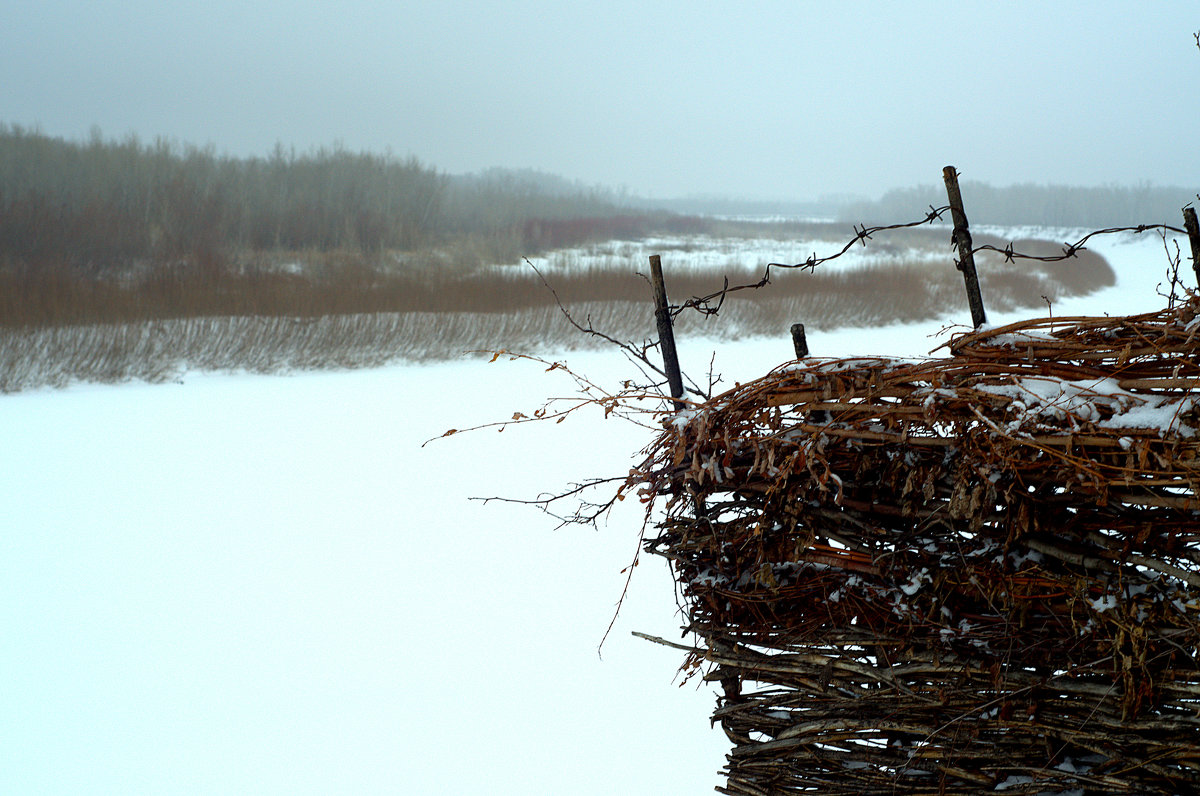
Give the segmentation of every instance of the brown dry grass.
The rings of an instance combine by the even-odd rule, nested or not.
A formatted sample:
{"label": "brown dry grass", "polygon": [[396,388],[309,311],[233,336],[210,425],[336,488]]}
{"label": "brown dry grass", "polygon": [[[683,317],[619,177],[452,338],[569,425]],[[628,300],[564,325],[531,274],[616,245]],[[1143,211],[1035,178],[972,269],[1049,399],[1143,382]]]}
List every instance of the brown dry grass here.
{"label": "brown dry grass", "polygon": [[[193,263],[115,279],[83,279],[65,270],[0,270],[0,391],[7,392],[81,380],[109,382],[137,379],[156,381],[172,378],[183,369],[270,371],[374,366],[392,361],[442,359],[479,349],[561,350],[597,344],[571,328],[538,275],[528,268],[476,270],[466,273],[428,266],[397,268],[393,261],[367,261],[355,253],[295,254],[306,266],[301,274],[281,269],[282,259],[238,264]],[[963,286],[948,254],[940,265],[904,254],[851,270],[823,266],[814,272],[779,270],[768,287],[735,295],[714,320],[687,313],[677,321],[680,335],[721,339],[769,335],[784,337],[793,322],[824,329],[939,318],[963,303]],[[572,269],[549,277],[553,289],[575,317],[617,337],[641,341],[654,335],[642,262],[630,262],[626,269]],[[1042,306],[1045,300],[1089,292],[1113,283],[1113,273],[1100,256],[1084,251],[1079,258],[1061,263],[1004,263],[997,254],[979,259],[983,291],[989,310]],[[720,289],[722,275],[679,269],[672,273],[667,256],[668,285],[674,301]],[[727,274],[732,284],[757,281],[761,273],[747,269]],[[1021,241],[1017,249],[1036,252],[1056,244]],[[944,248],[943,234],[925,230],[924,242]]]}

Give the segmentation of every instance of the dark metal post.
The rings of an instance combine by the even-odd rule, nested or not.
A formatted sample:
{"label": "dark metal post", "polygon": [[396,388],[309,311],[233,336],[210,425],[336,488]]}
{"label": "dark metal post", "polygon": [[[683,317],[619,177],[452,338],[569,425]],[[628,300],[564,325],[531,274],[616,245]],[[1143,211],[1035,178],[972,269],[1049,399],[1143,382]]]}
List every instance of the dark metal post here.
{"label": "dark metal post", "polygon": [[804,359],[809,355],[809,351],[806,339],[804,323],[796,323],[791,326],[791,334],[797,360]]}
{"label": "dark metal post", "polygon": [[1183,209],[1185,228],[1188,234],[1192,253],[1193,269],[1196,275],[1198,285],[1200,285],[1200,223],[1198,223],[1196,210],[1192,207],[1188,207]]}
{"label": "dark metal post", "polygon": [[943,175],[953,219],[952,241],[959,251],[955,267],[963,273],[973,324],[976,330],[987,321],[981,296],[978,278],[972,251],[973,245],[958,183],[956,169],[952,166],[946,166],[943,170]]}
{"label": "dark metal post", "polygon": [[655,316],[664,366],[676,411],[683,409],[685,405],[681,399],[684,393],[680,368],[674,338],[672,321],[666,293],[660,255],[649,255],[655,306]]}

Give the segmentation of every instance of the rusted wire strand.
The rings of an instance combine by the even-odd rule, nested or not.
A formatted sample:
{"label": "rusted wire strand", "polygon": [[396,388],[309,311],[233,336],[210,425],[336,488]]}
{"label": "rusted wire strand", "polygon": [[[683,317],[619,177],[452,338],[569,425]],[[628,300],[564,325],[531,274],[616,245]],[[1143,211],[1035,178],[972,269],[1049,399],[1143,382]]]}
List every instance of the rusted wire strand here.
{"label": "rusted wire strand", "polygon": [[739,291],[760,288],[770,283],[771,269],[775,268],[812,270],[819,265],[837,258],[847,253],[857,244],[865,246],[872,236],[880,232],[916,227],[931,224],[940,219],[942,215],[950,209],[948,205],[938,208],[930,207],[924,218],[912,222],[868,227],[864,225],[854,225],[855,235],[836,253],[819,258],[815,253],[802,263],[788,264],[773,262],[766,265],[762,278],[756,282],[730,287],[726,278],[723,289],[702,297],[694,297],[678,305],[672,307],[672,317],[677,316],[686,310],[691,309],[706,315],[717,315],[726,295]]}
{"label": "rusted wire strand", "polygon": [[[935,208],[931,205],[924,218],[911,222],[876,226],[854,225],[854,235],[838,250],[826,256],[818,256],[815,252],[803,262],[793,263],[770,262],[765,268],[762,277],[755,282],[731,286],[727,277],[721,289],[706,295],[691,298],[681,304],[672,306],[670,311],[673,318],[690,309],[706,316],[718,315],[727,296],[742,291],[759,289],[771,284],[772,269],[794,269],[811,270],[846,254],[858,244],[864,246],[878,233],[935,224],[950,209],[949,205]],[[1106,228],[1090,232],[1073,243],[1063,243],[1061,255],[1034,255],[1017,252],[1011,242],[1003,248],[988,244],[971,248],[972,255],[986,250],[999,253],[1007,263],[1023,260],[1043,262],[1056,262],[1073,258],[1086,249],[1086,243],[1094,236],[1121,233],[1138,234],[1153,230],[1186,235],[1186,230],[1163,224],[1144,224],[1135,226]]]}
{"label": "rusted wire strand", "polygon": [[1064,244],[1061,255],[1039,256],[1024,254],[1015,251],[1011,242],[1003,249],[989,244],[972,248],[973,254],[982,251],[993,251],[1002,254],[1005,262],[1013,262],[1018,259],[1045,262],[1053,262],[1065,260],[1075,257],[1079,251],[1085,250],[1085,245],[1088,240],[1098,235],[1121,233],[1139,234],[1147,231],[1156,230],[1181,234],[1186,234],[1186,230],[1163,224],[1139,225],[1131,227],[1116,227],[1092,231],[1074,243]]}

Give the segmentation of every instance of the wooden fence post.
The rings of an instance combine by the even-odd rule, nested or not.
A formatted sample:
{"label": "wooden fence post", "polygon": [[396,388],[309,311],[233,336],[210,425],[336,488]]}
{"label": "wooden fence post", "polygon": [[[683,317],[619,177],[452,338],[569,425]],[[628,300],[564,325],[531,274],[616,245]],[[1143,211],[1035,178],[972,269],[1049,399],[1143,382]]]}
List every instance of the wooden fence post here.
{"label": "wooden fence post", "polygon": [[1189,237],[1192,255],[1193,269],[1197,278],[1197,284],[1200,285],[1200,223],[1198,223],[1197,214],[1195,209],[1191,207],[1187,207],[1183,209],[1183,213],[1185,224],[1185,228]]}
{"label": "wooden fence post", "polygon": [[972,251],[973,245],[958,183],[956,169],[951,165],[942,169],[953,220],[952,242],[957,246],[959,256],[955,267],[963,273],[970,310],[974,327],[978,329],[987,321],[981,296],[978,278]]}
{"label": "wooden fence post", "polygon": [[660,255],[650,255],[649,258],[656,311],[655,316],[665,371],[676,411],[681,410],[686,406],[681,399],[684,393],[680,368],[675,345],[671,315],[666,293]]}
{"label": "wooden fence post", "polygon": [[797,360],[806,358],[809,354],[809,350],[807,344],[804,323],[797,323],[792,325],[790,329]]}

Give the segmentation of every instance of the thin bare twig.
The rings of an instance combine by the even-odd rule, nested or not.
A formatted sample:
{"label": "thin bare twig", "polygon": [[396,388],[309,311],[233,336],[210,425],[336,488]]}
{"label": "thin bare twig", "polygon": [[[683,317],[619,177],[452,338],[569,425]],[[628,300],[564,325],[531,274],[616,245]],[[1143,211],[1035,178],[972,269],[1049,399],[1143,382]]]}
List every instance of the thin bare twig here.
{"label": "thin bare twig", "polygon": [[[533,499],[522,499],[499,496],[468,498],[486,504],[493,501],[534,506],[560,522],[555,530],[574,524],[596,526],[601,518],[607,515],[625,496],[630,480],[628,476],[616,477],[596,478],[577,484],[573,488],[557,493],[544,493]],[[580,499],[569,514],[558,514],[551,510],[551,506],[558,502],[613,483],[621,483],[620,487],[604,502],[596,503]]]}
{"label": "thin bare twig", "polygon": [[[565,307],[556,291],[539,269],[530,262],[528,258],[524,258],[526,263],[539,277],[546,289],[550,291],[561,314],[574,328],[586,335],[598,338],[615,347],[652,382],[644,388],[660,388],[668,382],[665,370],[653,362],[649,355],[650,351],[659,347],[658,342],[646,341],[639,345],[619,340],[593,327],[589,318],[586,326],[578,322],[571,312]],[[685,391],[702,400],[711,397],[711,386],[709,392],[704,392],[685,372],[684,377],[688,383],[684,385]],[[648,372],[654,373],[658,378],[651,378]]]}

